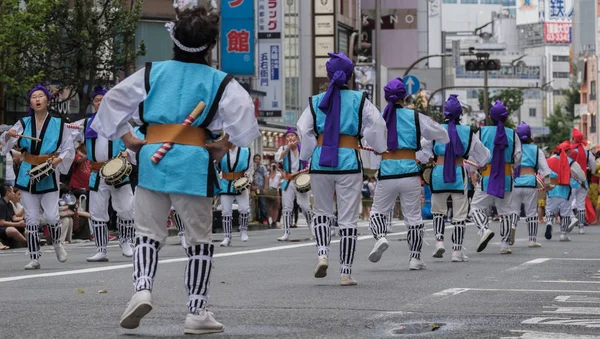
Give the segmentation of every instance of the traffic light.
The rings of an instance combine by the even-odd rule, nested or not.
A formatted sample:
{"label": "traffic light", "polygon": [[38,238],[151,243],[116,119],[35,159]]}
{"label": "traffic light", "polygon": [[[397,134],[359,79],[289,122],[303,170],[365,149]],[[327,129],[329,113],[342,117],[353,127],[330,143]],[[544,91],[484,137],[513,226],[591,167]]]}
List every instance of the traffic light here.
{"label": "traffic light", "polygon": [[489,70],[487,71],[496,70],[501,70],[501,64],[500,60],[496,59],[472,59],[466,61],[465,66],[465,71],[482,71]]}

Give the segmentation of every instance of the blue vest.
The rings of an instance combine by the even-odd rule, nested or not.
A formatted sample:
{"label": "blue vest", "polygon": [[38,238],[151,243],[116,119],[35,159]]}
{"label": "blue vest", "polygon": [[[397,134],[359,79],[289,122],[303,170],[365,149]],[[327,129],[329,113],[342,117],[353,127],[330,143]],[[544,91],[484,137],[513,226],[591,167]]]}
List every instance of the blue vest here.
{"label": "blue vest", "polygon": [[[292,173],[292,160],[291,151],[284,156],[283,163],[283,171],[288,173]],[[283,191],[287,190],[288,186],[289,186],[290,180],[283,180],[282,185],[282,189]],[[302,162],[298,157],[298,169],[300,170],[304,169],[302,167]],[[286,147],[288,146],[283,146],[285,151]]]}
{"label": "blue vest", "polygon": [[[362,111],[366,97],[366,93],[345,89],[340,90],[341,97],[340,120],[340,135],[348,135],[360,138],[362,127]],[[310,167],[310,173],[332,174],[349,173],[362,173],[362,163],[358,151],[350,148],[338,148],[338,167],[325,167],[319,165],[319,161],[322,147],[318,145],[314,150],[311,158]],[[314,124],[313,128],[316,135],[323,135],[326,116],[318,107],[325,93],[321,93],[310,98],[309,104],[313,118]]]}
{"label": "blue vest", "polygon": [[[35,155],[46,155],[56,153],[62,142],[62,137],[64,125],[62,118],[49,115],[46,119],[43,126],[39,137],[43,142],[36,142],[29,139],[19,138],[18,145],[22,152],[26,152]],[[57,182],[55,173],[35,183],[30,188],[30,178],[27,173],[33,166],[27,162],[22,162],[16,177],[15,186],[22,190],[27,191],[33,194],[42,194],[56,191],[60,188]],[[23,136],[36,137],[36,122],[34,116],[28,116],[20,119],[23,129]]]}
{"label": "blue vest", "polygon": [[[522,168],[526,167],[533,168],[537,174],[538,169],[538,146],[534,144],[522,144],[522,155],[520,167]],[[520,174],[520,176],[514,179],[514,187],[524,187],[537,188],[536,175],[530,174]]]}
{"label": "blue vest", "polygon": [[[582,187],[580,183],[571,176],[570,181],[570,187],[573,189],[578,189]],[[570,167],[576,161],[574,160],[569,157],[568,159]],[[582,169],[584,172],[585,174],[585,169]]]}
{"label": "blue vest", "polygon": [[[465,181],[469,181],[463,166],[455,166],[456,180],[452,183],[445,183],[443,177],[444,164],[437,164],[432,171],[432,193],[443,193],[447,192],[454,193],[464,193]],[[465,153],[455,155],[456,158],[468,158],[472,138],[472,134],[470,126],[456,125],[457,131]],[[436,157],[441,156],[445,156],[446,144],[439,143],[434,141],[433,144],[433,152]],[[448,124],[443,124],[444,129],[448,129]]]}
{"label": "blue vest", "polygon": [[[110,159],[117,157],[119,153],[120,153],[126,150],[126,146],[121,139],[117,139],[113,141],[108,140],[108,152]],[[95,158],[96,142],[96,138],[86,138],[85,142],[88,158],[92,162],[96,162],[100,161]],[[98,180],[99,173],[92,171],[90,175],[89,184],[90,190],[97,191],[101,180]],[[123,182],[114,187],[118,188],[131,183],[128,177]],[[84,132],[87,128],[89,123],[89,118],[86,118],[84,122]],[[98,135],[98,138],[103,138],[102,136]]]}
{"label": "blue vest", "polygon": [[[421,147],[420,142],[421,137],[420,133],[419,114],[412,109],[396,107],[396,124],[398,140],[398,149],[405,149],[418,151]],[[378,173],[378,180],[394,179],[408,177],[419,176],[421,169],[415,160],[404,159],[400,160],[389,159],[381,161]]]}
{"label": "blue vest", "polygon": [[[481,134],[481,140],[485,147],[489,149],[490,153],[490,157],[488,160],[488,165],[491,164],[493,155],[494,147],[494,139],[496,135],[497,126],[485,126],[481,128],[480,136]],[[514,163],[515,138],[515,134],[513,130],[509,128],[505,127],[505,131],[507,136],[508,142],[508,146],[505,150],[505,158],[504,156],[505,163],[510,164]],[[508,173],[505,177],[505,191],[512,191],[513,176]],[[489,180],[489,176],[484,176],[482,179],[482,190],[487,192],[487,187]]]}
{"label": "blue vest", "polygon": [[[244,172],[248,170],[250,161],[250,149],[246,147],[238,147],[237,150],[236,160],[232,167],[230,164],[230,159],[229,150],[223,157],[220,162],[220,168],[223,173],[238,172]],[[239,195],[233,186],[235,180],[230,180],[220,179],[219,182],[220,190],[220,194],[225,195]]]}
{"label": "blue vest", "polygon": [[[206,105],[206,109],[193,121],[192,126],[206,128],[212,120],[218,109],[218,105],[226,86],[232,77],[220,71],[205,65],[175,61],[164,61],[146,64],[145,72],[146,100],[140,105],[139,116],[143,123],[142,134],[146,125],[163,124],[181,124],[202,100]],[[151,161],[152,155],[161,147],[161,143],[145,144],[141,149],[138,157],[139,177],[139,186],[147,189],[164,193],[185,194],[207,197],[212,197],[218,189],[217,175],[207,148],[190,145],[175,144],[157,165]]]}
{"label": "blue vest", "polygon": [[[556,184],[553,189],[549,190],[547,194],[548,197],[553,197],[560,198],[568,200],[570,199],[571,189],[572,188],[568,185],[560,185]],[[558,174],[555,172],[551,170],[550,178],[553,179],[558,179]]]}

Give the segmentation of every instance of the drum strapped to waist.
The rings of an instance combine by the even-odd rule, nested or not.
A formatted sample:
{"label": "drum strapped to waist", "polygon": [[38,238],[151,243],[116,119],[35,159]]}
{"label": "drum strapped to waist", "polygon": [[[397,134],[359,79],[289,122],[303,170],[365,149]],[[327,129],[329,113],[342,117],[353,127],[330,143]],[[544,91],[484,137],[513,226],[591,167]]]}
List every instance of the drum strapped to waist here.
{"label": "drum strapped to waist", "polygon": [[388,152],[382,154],[382,160],[416,160],[416,154],[415,150],[403,149],[397,149],[399,150],[391,151],[386,151]]}
{"label": "drum strapped to waist", "polygon": [[537,171],[532,167],[521,167],[519,171],[520,173],[520,175],[536,175],[537,173]]}
{"label": "drum strapped to waist", "polygon": [[[512,176],[513,172],[511,163],[505,163],[505,175],[508,176]],[[481,171],[481,176],[485,176],[484,177],[492,175],[491,174],[491,164],[487,164],[486,168]]]}
{"label": "drum strapped to waist", "polygon": [[[340,135],[339,138],[338,143],[338,147],[341,148],[349,148],[357,150],[359,149],[359,145],[358,140],[355,136],[345,135]],[[317,140],[317,144],[318,146],[322,146],[324,137],[322,134],[318,136]]]}
{"label": "drum strapped to waist", "polygon": [[34,155],[27,152],[23,152],[23,161],[34,166],[40,165],[57,156],[59,154],[57,153],[48,154],[40,155]]}
{"label": "drum strapped to waist", "polygon": [[299,173],[294,180],[294,184],[296,189],[299,193],[305,193],[311,191],[310,175],[306,173]]}
{"label": "drum strapped to waist", "polygon": [[[244,176],[241,177],[233,180],[237,180],[233,183],[233,186],[236,192],[239,193],[240,193],[246,189],[250,186],[250,183],[248,178]],[[243,173],[241,172],[230,172],[233,173]],[[221,173],[224,174],[226,173]]]}
{"label": "drum strapped to waist", "polygon": [[126,158],[121,156],[117,156],[117,157],[105,162],[99,170],[100,177],[104,179],[105,184],[113,186],[119,185],[125,181],[132,171],[132,166]]}
{"label": "drum strapped to waist", "polygon": [[107,162],[91,162],[91,172],[99,172],[102,167]]}
{"label": "drum strapped to waist", "polygon": [[176,144],[190,145],[195,146],[205,147],[207,133],[206,129],[195,126],[187,126],[179,124],[156,124],[147,126],[146,135],[147,144],[163,143],[168,142]]}
{"label": "drum strapped to waist", "polygon": [[[445,157],[446,156],[438,156],[437,159],[436,163],[439,165],[444,165]],[[462,167],[464,163],[463,162],[463,158],[461,157],[459,158],[455,158],[455,164],[456,166],[460,166]]]}
{"label": "drum strapped to waist", "polygon": [[244,172],[222,172],[221,174],[223,179],[228,180],[230,181],[239,179],[243,177],[244,177]]}

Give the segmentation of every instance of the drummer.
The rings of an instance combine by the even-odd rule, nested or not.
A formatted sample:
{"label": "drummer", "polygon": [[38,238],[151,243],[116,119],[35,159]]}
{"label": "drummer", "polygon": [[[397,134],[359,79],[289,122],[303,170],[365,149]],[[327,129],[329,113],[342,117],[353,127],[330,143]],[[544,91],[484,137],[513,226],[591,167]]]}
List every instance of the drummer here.
{"label": "drummer", "polygon": [[282,207],[283,227],[284,233],[282,237],[278,238],[279,241],[288,241],[292,222],[293,214],[294,200],[296,199],[306,219],[309,230],[311,230],[312,218],[310,203],[310,191],[302,193],[297,192],[294,180],[296,173],[306,167],[306,162],[300,161],[300,151],[301,147],[297,132],[292,128],[288,128],[284,136],[287,142],[287,146],[281,146],[278,150],[275,156],[275,161],[282,163],[283,172],[282,193]]}
{"label": "drummer", "polygon": [[[28,116],[20,118],[18,122],[0,137],[4,154],[8,153],[16,143],[23,153],[23,161],[17,174],[15,186],[22,190],[22,203],[24,207],[28,248],[28,252],[31,262],[25,266],[25,270],[40,269],[39,259],[41,255],[40,246],[39,228],[40,220],[40,205],[43,210],[43,216],[48,225],[57,259],[61,262],[66,262],[67,254],[61,243],[61,225],[58,208],[59,204],[59,181],[60,173],[67,174],[74,158],[75,151],[70,131],[65,128],[63,119],[49,114],[48,107],[51,96],[47,88],[40,84],[30,91],[28,96],[30,104]],[[41,165],[50,161],[52,168],[59,170],[37,181],[32,181],[29,172],[33,168]],[[41,141],[32,140],[31,137],[41,139]]]}
{"label": "drummer", "polygon": [[[121,139],[111,141],[97,134],[90,126],[96,115],[78,121],[73,124],[84,128],[83,129],[71,128],[73,140],[85,142],[88,156],[91,162],[92,172],[89,183],[90,190],[89,201],[89,211],[95,235],[96,254],[87,258],[88,262],[108,262],[107,247],[109,238],[108,225],[110,218],[108,212],[109,197],[112,198],[112,206],[117,214],[117,222],[119,233],[119,243],[124,257],[131,257],[133,253],[134,225],[133,218],[134,214],[133,193],[129,178],[125,177],[122,182],[116,185],[108,185],[99,175],[100,168],[109,160],[118,156],[126,157],[132,164],[136,163],[135,154],[127,150]],[[95,86],[92,96],[93,107],[97,113],[107,89],[100,86]]]}
{"label": "drummer", "polygon": [[[241,241],[245,243],[248,239],[247,232],[250,212],[249,199],[249,191],[247,187],[250,183],[252,177],[249,173],[251,154],[249,147],[239,147],[232,144],[228,152],[221,159],[219,163],[219,169],[221,172],[221,177],[219,181],[222,212],[222,225],[225,237],[219,246],[225,247],[231,245],[233,214],[233,202],[236,201],[238,205],[239,219],[239,226],[241,234]],[[238,192],[238,188],[243,190]]]}

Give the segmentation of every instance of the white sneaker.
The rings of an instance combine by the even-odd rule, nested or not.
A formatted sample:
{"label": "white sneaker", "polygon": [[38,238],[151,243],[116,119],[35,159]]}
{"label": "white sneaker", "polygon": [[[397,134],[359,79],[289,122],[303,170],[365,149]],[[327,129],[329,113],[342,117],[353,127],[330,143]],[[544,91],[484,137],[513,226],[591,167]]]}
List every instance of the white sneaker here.
{"label": "white sneaker", "polygon": [[133,256],[133,249],[130,243],[126,242],[122,243],[120,243],[120,247],[122,251],[122,255],[129,258]]}
{"label": "white sneaker", "polygon": [[529,243],[528,247],[535,248],[537,248],[542,247],[540,243],[538,243],[535,241],[529,241]]}
{"label": "white sneaker", "polygon": [[468,262],[469,260],[469,258],[465,255],[463,250],[454,250],[452,253],[452,262]]}
{"label": "white sneaker", "polygon": [[579,234],[585,234],[584,228],[582,227],[580,228],[579,229]]}
{"label": "white sneaker", "polygon": [[283,236],[278,238],[277,240],[280,241],[288,241],[289,237],[289,234],[288,233],[284,233],[284,235]]}
{"label": "white sneaker", "polygon": [[559,240],[559,241],[564,242],[566,242],[571,241],[570,237],[569,237],[565,234],[561,234]]}
{"label": "white sneaker", "polygon": [[127,329],[134,329],[138,327],[141,319],[149,313],[152,309],[152,302],[151,292],[148,290],[143,290],[135,293],[132,297],[130,301],[127,305],[126,309],[121,318],[120,322],[120,326]]}
{"label": "white sneaker", "polygon": [[241,241],[243,242],[247,242],[248,240],[248,235],[246,231],[242,231],[241,234]]}
{"label": "white sneaker", "polygon": [[56,244],[55,243],[54,248],[58,261],[62,263],[63,263],[67,261],[67,254],[62,244]]}
{"label": "white sneaker", "polygon": [[328,265],[328,257],[324,256],[319,256],[318,259],[318,263],[314,274],[315,278],[321,278],[326,277],[327,273]]}
{"label": "white sneaker", "polygon": [[189,313],[186,317],[184,327],[184,334],[200,334],[219,333],[224,331],[224,326],[220,323],[215,320],[213,313],[205,310],[201,310],[199,314],[195,314]]}
{"label": "white sneaker", "polygon": [[409,270],[421,270],[426,268],[426,266],[422,260],[420,259],[412,258],[412,256],[409,262]]}
{"label": "white sneaker", "polygon": [[508,243],[504,242],[502,242],[501,245],[501,249],[500,253],[503,254],[512,254],[512,251]]}
{"label": "white sneaker", "polygon": [[108,262],[109,260],[106,253],[102,252],[97,252],[94,256],[86,258],[87,262]]}
{"label": "white sneaker", "polygon": [[443,258],[443,254],[445,253],[445,249],[443,241],[436,241],[435,248],[433,255],[434,258]]}
{"label": "white sneaker", "polygon": [[578,223],[579,221],[576,217],[572,216],[570,219],[570,223],[567,229],[567,233],[570,233],[573,229]]}
{"label": "white sneaker", "polygon": [[368,257],[368,260],[374,263],[377,262],[381,259],[382,254],[386,251],[389,246],[389,242],[388,241],[385,237],[381,237],[383,238],[378,239]]}
{"label": "white sneaker", "polygon": [[477,251],[478,252],[482,252],[486,247],[489,241],[493,238],[495,234],[489,229],[485,229],[478,244]]}
{"label": "white sneaker", "polygon": [[273,224],[273,220],[272,217],[269,217],[268,220],[269,225],[272,225]]}
{"label": "white sneaker", "polygon": [[41,265],[40,266],[39,260],[33,259],[35,260],[32,260],[26,265],[24,267],[25,270],[35,270],[40,269]]}
{"label": "white sneaker", "polygon": [[347,274],[343,274],[341,275],[340,284],[342,286],[353,286],[357,285],[357,281]]}
{"label": "white sneaker", "polygon": [[231,245],[231,239],[227,237],[226,238],[225,237],[221,243],[220,242],[220,247],[227,247]]}

